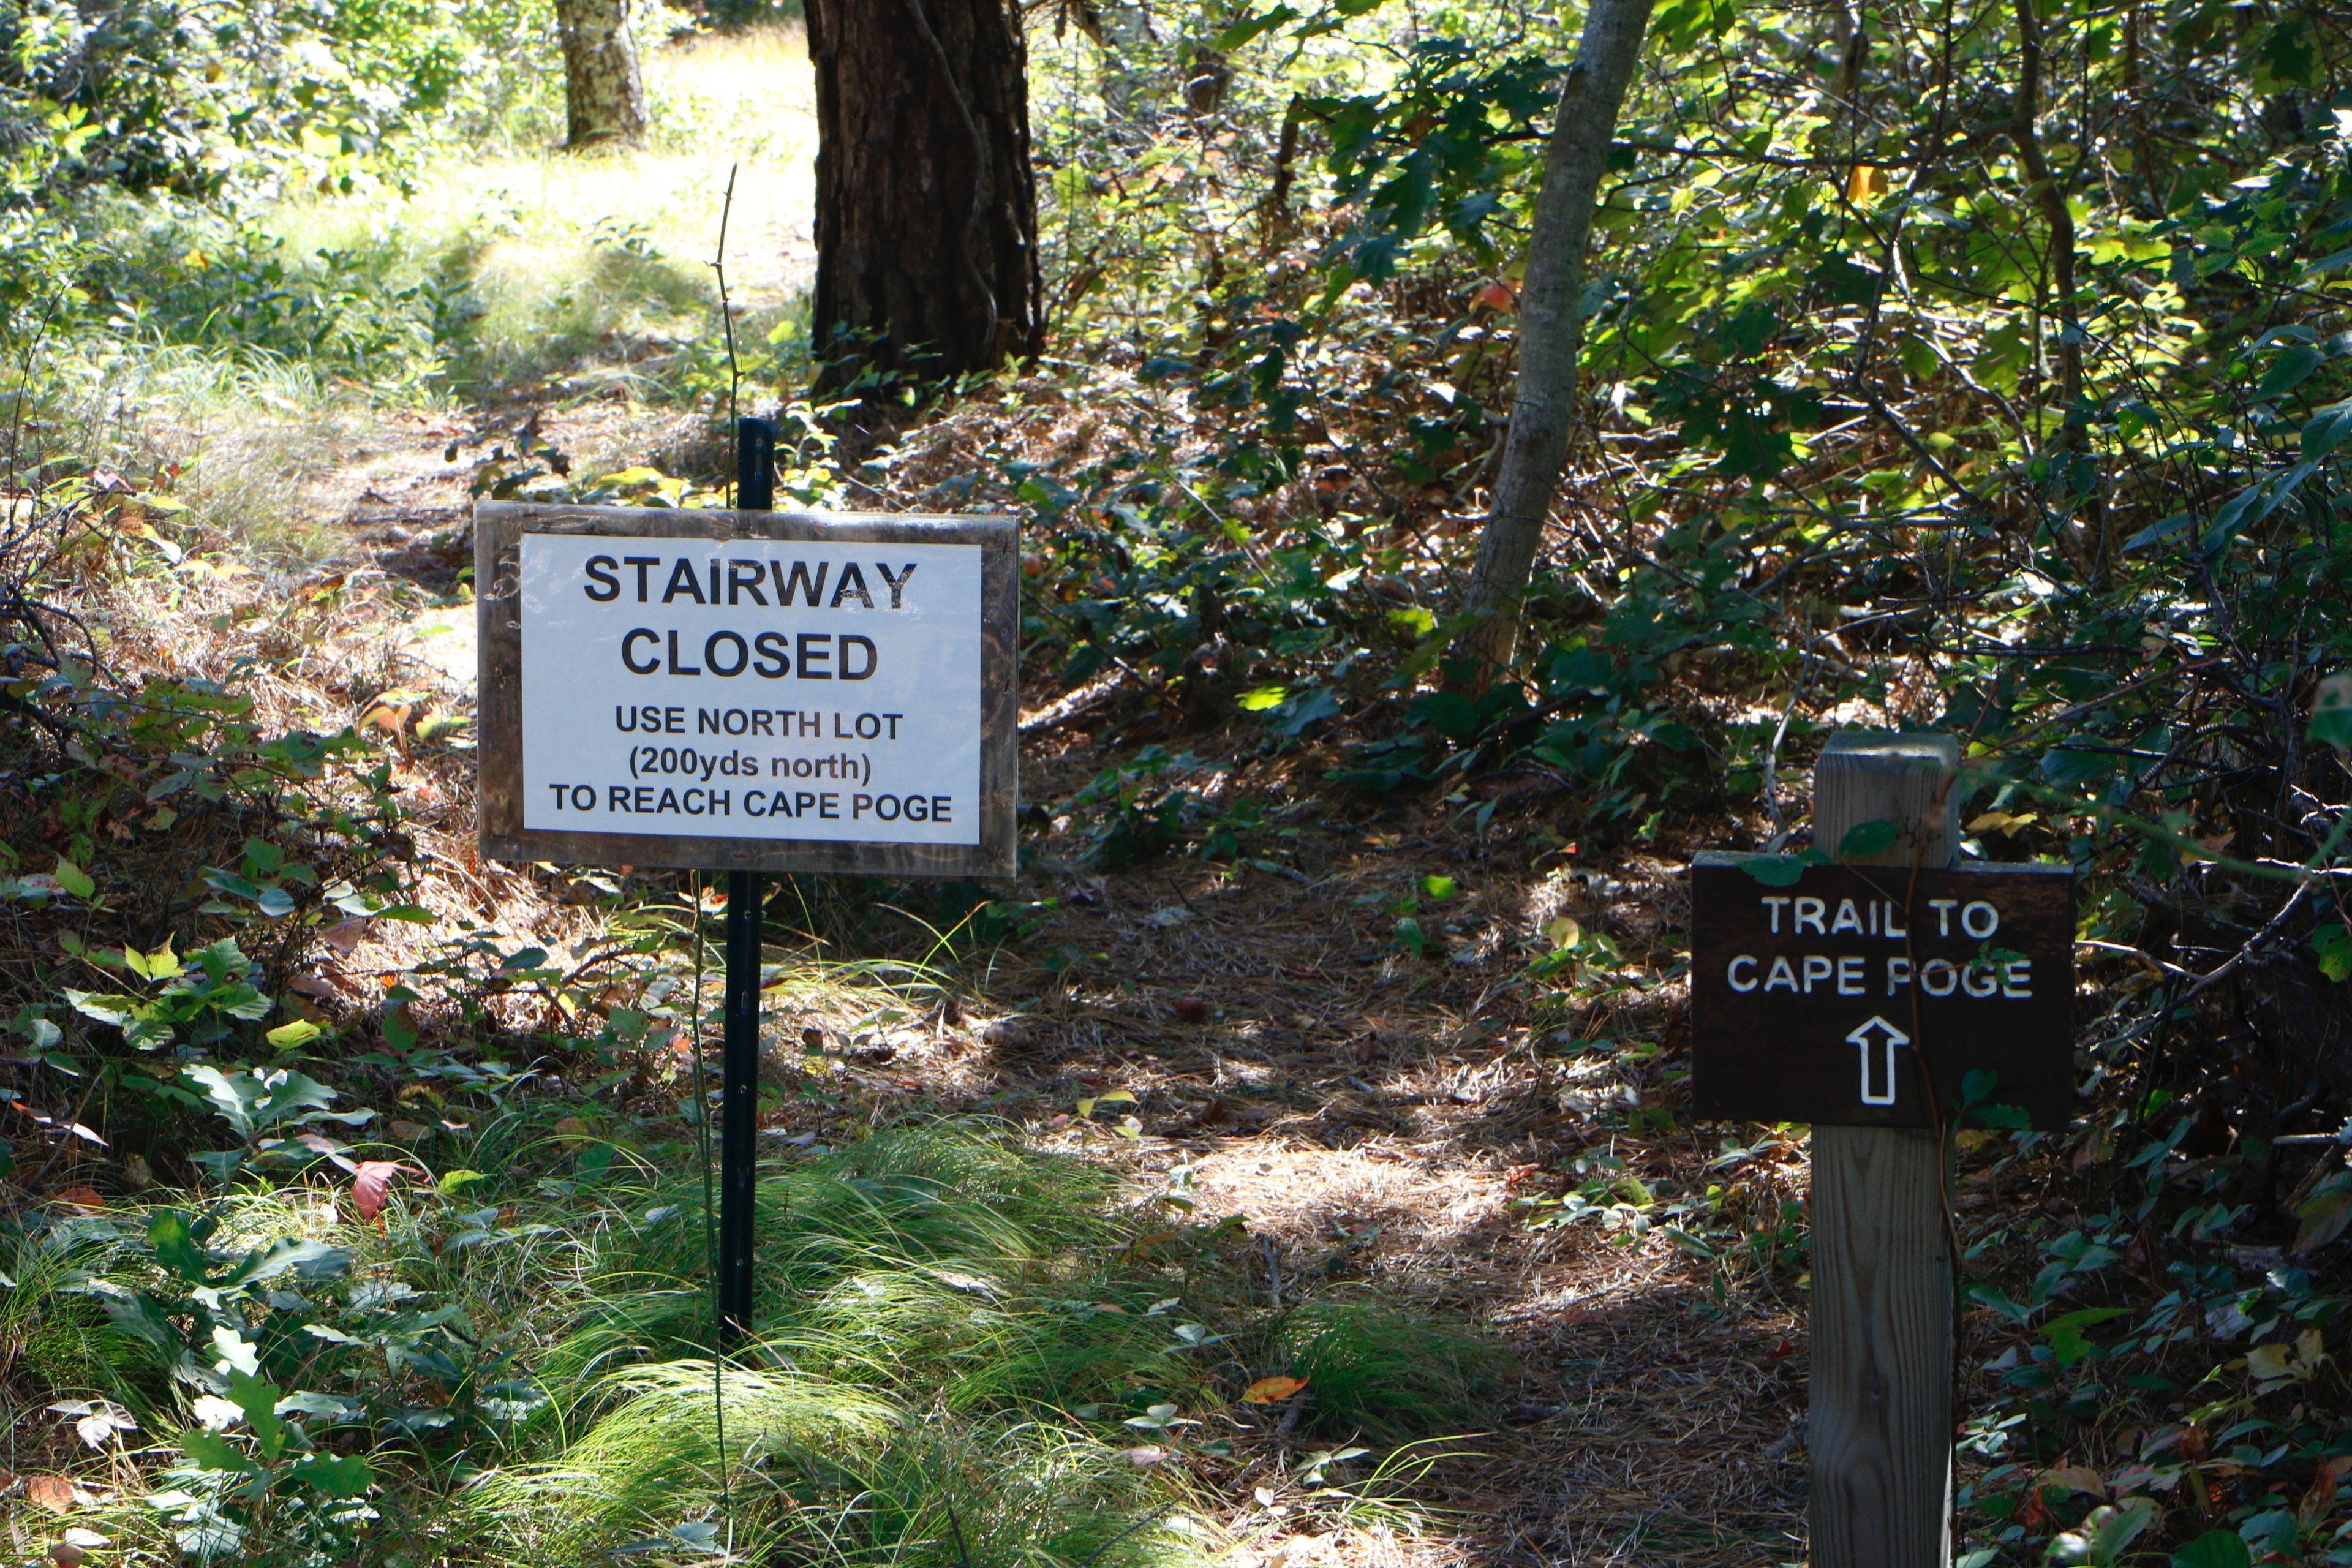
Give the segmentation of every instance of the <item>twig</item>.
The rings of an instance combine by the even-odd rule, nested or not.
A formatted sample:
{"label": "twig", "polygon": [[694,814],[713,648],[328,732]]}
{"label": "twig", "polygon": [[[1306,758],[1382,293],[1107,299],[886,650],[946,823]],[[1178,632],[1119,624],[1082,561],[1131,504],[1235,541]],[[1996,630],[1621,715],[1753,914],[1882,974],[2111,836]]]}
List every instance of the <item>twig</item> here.
{"label": "twig", "polygon": [[723,200],[715,257],[709,265],[716,275],[730,373],[728,405],[730,436],[736,445],[735,458],[726,487],[730,508],[738,501],[736,476],[740,472],[740,420],[738,406],[738,396],[740,379],[730,300],[724,267],[725,247],[731,214],[732,198],[740,163],[731,164]]}

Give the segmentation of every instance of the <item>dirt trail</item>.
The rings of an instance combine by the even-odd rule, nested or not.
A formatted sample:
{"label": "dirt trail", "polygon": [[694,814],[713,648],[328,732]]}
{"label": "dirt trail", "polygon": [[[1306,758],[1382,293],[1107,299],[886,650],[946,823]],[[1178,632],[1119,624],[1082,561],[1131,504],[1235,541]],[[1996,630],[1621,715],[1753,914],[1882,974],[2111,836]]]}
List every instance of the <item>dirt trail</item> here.
{"label": "dirt trail", "polygon": [[[1413,1541],[1379,1529],[1342,1533],[1317,1550],[1349,1563],[1756,1564],[1802,1557],[1804,1352],[1799,1304],[1744,1288],[1716,1299],[1717,1268],[1657,1230],[1613,1236],[1596,1223],[1533,1228],[1528,1204],[1581,1184],[1575,1162],[1613,1155],[1662,1195],[1703,1190],[1715,1146],[1690,1131],[1630,1136],[1629,1117],[1679,1099],[1679,987],[1646,982],[1601,1001],[1528,976],[1562,914],[1639,954],[1679,918],[1679,865],[1653,854],[1588,859],[1557,849],[1542,802],[1515,804],[1478,834],[1446,807],[1389,806],[1296,790],[1330,758],[1239,762],[1229,790],[1269,800],[1285,826],[1279,870],[1230,870],[1183,858],[1097,875],[1052,835],[1021,885],[1034,927],[988,960],[979,985],[993,1020],[893,1034],[887,1067],[858,1074],[864,1091],[906,1110],[961,1109],[1023,1122],[1040,1142],[1115,1159],[1151,1189],[1189,1165],[1201,1218],[1242,1214],[1281,1278],[1349,1280],[1486,1331],[1516,1356],[1503,1422],[1435,1470],[1418,1495],[1454,1513],[1444,1532]],[[305,500],[377,569],[447,595],[470,554],[467,461],[446,462],[447,421],[395,422]],[[457,711],[471,707],[471,608],[447,600],[411,621],[410,668]],[[1099,721],[1081,720],[1024,743],[1024,797],[1065,801],[1113,759]],[[548,437],[583,447],[676,439],[677,432],[616,405],[548,415]],[[439,858],[469,861],[468,766],[446,758]],[[1454,879],[1454,896],[1421,910],[1431,951],[1413,957],[1393,942],[1397,900],[1433,874]],[[1140,1136],[1122,1139],[1075,1124],[1075,1102],[1115,1089],[1135,1095]],[[1795,1145],[1749,1166],[1782,1197],[1801,1196],[1804,1156]],[[780,1045],[840,1020],[780,1006],[769,1025]],[[559,940],[578,916],[512,882]],[[467,901],[503,879],[476,865]],[[1195,751],[1217,755],[1219,737],[1193,736]]]}
{"label": "dirt trail", "polygon": [[[1295,878],[1252,871],[1235,879],[1189,865],[1104,877],[1044,871],[1027,890],[1061,902],[1028,951],[1091,955],[1062,976],[1005,963],[991,987],[1020,1021],[952,1076],[1033,1121],[1111,1087],[1137,1094],[1143,1135],[1121,1153],[1154,1186],[1172,1166],[1191,1164],[1203,1217],[1242,1213],[1286,1273],[1362,1279],[1389,1296],[1484,1326],[1519,1358],[1505,1425],[1471,1445],[1486,1457],[1438,1470],[1439,1502],[1460,1510],[1458,1540],[1421,1542],[1407,1556],[1507,1563],[1753,1564],[1802,1556],[1802,1320],[1777,1300],[1711,1296],[1712,1269],[1657,1231],[1613,1244],[1596,1225],[1533,1230],[1520,1198],[1561,1191],[1563,1167],[1580,1152],[1620,1152],[1653,1184],[1691,1186],[1715,1149],[1690,1133],[1626,1141],[1623,1112],[1660,1098],[1675,1069],[1673,1051],[1636,1062],[1639,1043],[1668,1043],[1675,993],[1666,989],[1642,1006],[1538,1020],[1524,973],[1544,922],[1564,912],[1636,944],[1676,895],[1664,862],[1642,858],[1597,876],[1572,866],[1533,867],[1526,847],[1455,831],[1435,814],[1338,809],[1294,842]],[[1442,956],[1413,958],[1391,950],[1385,900],[1433,871],[1455,878]],[[1093,759],[1081,747],[1024,760],[1032,795],[1046,796]],[[1801,1181],[1801,1153],[1788,1152],[1780,1175],[1792,1196]],[[1368,1538],[1347,1544],[1370,1560],[1405,1547]],[[1592,1039],[1615,1040],[1616,1051],[1575,1049]]]}

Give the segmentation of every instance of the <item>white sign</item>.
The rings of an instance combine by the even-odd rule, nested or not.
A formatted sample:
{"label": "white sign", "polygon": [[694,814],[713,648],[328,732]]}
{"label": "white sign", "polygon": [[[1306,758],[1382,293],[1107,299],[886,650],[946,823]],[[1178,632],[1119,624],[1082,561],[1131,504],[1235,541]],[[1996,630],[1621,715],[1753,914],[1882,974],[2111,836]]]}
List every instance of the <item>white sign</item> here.
{"label": "white sign", "polygon": [[977,544],[887,544],[524,533],[519,542],[523,826],[561,831],[971,846],[981,842],[982,548]]}

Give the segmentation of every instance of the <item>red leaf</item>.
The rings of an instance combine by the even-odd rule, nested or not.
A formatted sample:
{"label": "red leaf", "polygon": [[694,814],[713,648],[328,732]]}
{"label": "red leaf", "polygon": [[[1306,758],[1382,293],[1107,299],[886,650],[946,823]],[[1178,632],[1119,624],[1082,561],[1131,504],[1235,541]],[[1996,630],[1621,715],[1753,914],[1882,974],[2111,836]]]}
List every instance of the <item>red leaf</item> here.
{"label": "red leaf", "polygon": [[362,1221],[373,1221],[383,1210],[387,1201],[389,1185],[395,1176],[410,1168],[400,1163],[385,1161],[364,1161],[358,1164],[353,1185],[354,1205]]}
{"label": "red leaf", "polygon": [[77,1185],[65,1188],[56,1194],[53,1201],[91,1210],[103,1209],[106,1205],[106,1200],[97,1190],[86,1185]]}

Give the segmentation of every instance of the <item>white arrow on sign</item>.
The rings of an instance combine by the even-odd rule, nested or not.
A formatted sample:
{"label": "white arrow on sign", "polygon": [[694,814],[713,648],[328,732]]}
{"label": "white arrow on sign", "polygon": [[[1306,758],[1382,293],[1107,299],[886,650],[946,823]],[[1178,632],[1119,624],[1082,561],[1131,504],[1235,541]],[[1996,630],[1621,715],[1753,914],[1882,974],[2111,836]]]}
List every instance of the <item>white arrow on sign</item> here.
{"label": "white arrow on sign", "polygon": [[[1844,1037],[1860,1049],[1861,1100],[1864,1105],[1891,1106],[1897,1100],[1894,1050],[1910,1044],[1910,1037],[1884,1017],[1874,1015]],[[1883,1085],[1882,1092],[1873,1093],[1873,1067],[1874,1045],[1882,1069],[1877,1076]]]}

